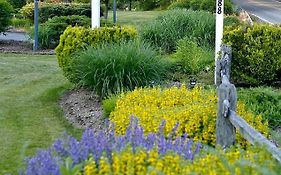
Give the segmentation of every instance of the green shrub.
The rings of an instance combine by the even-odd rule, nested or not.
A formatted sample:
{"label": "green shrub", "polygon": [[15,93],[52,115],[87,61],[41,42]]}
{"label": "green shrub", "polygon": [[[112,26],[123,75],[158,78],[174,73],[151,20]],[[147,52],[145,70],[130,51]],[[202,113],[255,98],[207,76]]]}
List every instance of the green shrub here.
{"label": "green shrub", "polygon": [[118,95],[112,95],[102,101],[102,103],[103,113],[104,117],[108,118],[111,112],[114,111],[116,104],[116,102],[119,97]]}
{"label": "green shrub", "polygon": [[[196,10],[203,10],[208,11],[212,13],[215,13],[216,4],[216,0],[183,0],[179,0],[177,1],[176,1],[169,6],[169,9],[182,8]],[[227,14],[232,14],[233,12],[233,5],[231,1],[229,0],[225,0],[224,3],[224,13]]]}
{"label": "green shrub", "polygon": [[[91,17],[91,8],[90,4],[86,4],[64,3],[41,3],[43,2],[39,3],[39,21],[42,23],[46,22],[49,18],[52,18],[56,16],[66,16],[75,15]],[[20,10],[20,12],[23,17],[32,21],[34,18],[34,5],[35,4],[31,3],[26,5]]]}
{"label": "green shrub", "polygon": [[191,0],[190,3],[190,8],[193,10],[200,10],[202,0]]}
{"label": "green shrub", "polygon": [[178,9],[176,8],[183,9],[181,8],[189,9],[190,7],[190,1],[192,0],[179,0],[174,2],[167,8],[171,10],[174,9]]}
{"label": "green shrub", "polygon": [[110,43],[112,42],[116,43],[118,42],[131,40],[136,38],[137,34],[136,29],[131,27],[103,27],[97,28],[93,30],[89,28],[81,27],[68,27],[60,37],[60,42],[55,51],[57,56],[59,65],[62,69],[65,75],[69,80],[73,82],[77,82],[75,75],[70,65],[72,64],[72,59],[71,55],[76,52],[83,50],[89,47],[98,47],[106,43]]}
{"label": "green shrub", "polygon": [[136,87],[148,86],[152,82],[160,82],[165,74],[165,64],[157,54],[158,53],[145,43],[129,42],[125,43],[110,44],[97,48],[91,48],[76,55],[73,66],[76,72],[78,78],[83,86],[89,87],[102,97],[122,92],[128,90],[132,90]]}
{"label": "green shrub", "polygon": [[214,59],[214,51],[206,48],[202,48],[198,46],[196,42],[190,41],[189,38],[184,38],[178,42],[178,47],[176,52],[172,57],[174,61],[175,65],[175,70],[178,72],[188,75],[192,74],[193,75],[197,74],[198,73],[203,70],[204,70],[204,68],[212,63]]}
{"label": "green shrub", "polygon": [[225,31],[224,35],[223,42],[232,46],[233,51],[232,72],[231,71],[233,80],[237,83],[243,83],[255,85],[261,85],[267,83],[271,83],[278,80],[280,81],[281,73],[281,51],[280,47],[281,43],[281,28],[277,26],[265,25],[255,25],[252,27],[235,27],[229,28]]}
{"label": "green shrub", "polygon": [[[82,16],[75,15],[71,16],[61,16],[52,18],[47,21],[43,24],[40,25],[39,30],[39,37],[38,35],[40,49],[41,48],[55,48],[59,43],[60,36],[68,26],[79,26],[90,27],[91,23],[91,19],[85,16]],[[31,36],[34,37],[34,31],[32,27],[31,32]]]}
{"label": "green shrub", "polygon": [[241,25],[241,23],[237,16],[225,16],[224,19],[224,24],[225,28],[227,26],[236,26],[236,27],[240,25]]}
{"label": "green shrub", "polygon": [[166,52],[172,52],[176,50],[177,43],[181,38],[187,37],[191,39],[196,41],[201,46],[212,46],[212,48],[214,44],[215,26],[215,19],[213,15],[207,12],[199,11],[192,11],[184,9],[174,9],[176,10],[167,11],[166,13],[150,23],[143,28],[140,33],[141,39],[152,44],[153,45],[160,48]]}
{"label": "green shrub", "polygon": [[17,9],[22,7],[26,4],[26,0],[8,0],[8,2],[12,5],[14,9]]}
{"label": "green shrub", "polygon": [[11,25],[12,15],[13,9],[11,5],[5,0],[0,0],[0,33],[3,32],[5,32],[7,28],[9,25],[10,23]]}
{"label": "green shrub", "polygon": [[275,128],[279,126],[281,126],[281,92],[278,90],[271,88],[252,88],[248,89],[242,89],[238,91],[239,93],[239,99],[240,99],[245,102],[246,106],[253,112],[256,114],[261,114],[264,120],[268,121],[269,122],[269,126],[274,129]]}

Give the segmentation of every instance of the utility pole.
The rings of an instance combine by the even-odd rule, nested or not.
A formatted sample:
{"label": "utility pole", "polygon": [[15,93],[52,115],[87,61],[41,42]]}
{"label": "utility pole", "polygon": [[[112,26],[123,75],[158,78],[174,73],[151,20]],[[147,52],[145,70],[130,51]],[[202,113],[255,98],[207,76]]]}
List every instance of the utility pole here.
{"label": "utility pole", "polygon": [[100,27],[100,0],[92,0],[91,3],[91,9],[92,7],[91,11],[92,17],[91,15],[92,20],[91,18],[92,24],[92,29]]}
{"label": "utility pole", "polygon": [[218,59],[221,48],[222,41],[223,35],[223,29],[224,11],[224,0],[216,0],[216,33],[215,50],[215,70],[214,79],[215,85],[217,82],[217,74],[216,76],[217,68],[217,59]]}
{"label": "utility pole", "polygon": [[34,0],[34,37],[33,50],[34,52],[38,50],[38,0]]}

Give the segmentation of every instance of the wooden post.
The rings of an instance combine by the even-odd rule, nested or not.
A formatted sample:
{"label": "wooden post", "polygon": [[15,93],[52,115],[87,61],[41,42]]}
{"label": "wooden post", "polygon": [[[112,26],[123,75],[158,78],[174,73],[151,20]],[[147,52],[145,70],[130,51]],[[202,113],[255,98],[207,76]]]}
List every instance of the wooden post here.
{"label": "wooden post", "polygon": [[216,125],[216,143],[222,146],[223,148],[228,147],[235,144],[235,129],[229,119],[229,110],[236,111],[236,107],[237,99],[236,89],[234,85],[229,83],[228,78],[224,74],[222,84],[219,86],[218,91],[219,100],[218,103],[218,109]]}
{"label": "wooden post", "polygon": [[217,59],[216,65],[217,69],[216,74],[217,78],[216,85],[219,86],[221,84],[222,80],[222,78],[221,80],[222,74],[228,75],[227,76],[230,81],[231,65],[232,55],[232,51],[231,47],[226,45],[222,45],[221,50],[221,57],[218,61]]}

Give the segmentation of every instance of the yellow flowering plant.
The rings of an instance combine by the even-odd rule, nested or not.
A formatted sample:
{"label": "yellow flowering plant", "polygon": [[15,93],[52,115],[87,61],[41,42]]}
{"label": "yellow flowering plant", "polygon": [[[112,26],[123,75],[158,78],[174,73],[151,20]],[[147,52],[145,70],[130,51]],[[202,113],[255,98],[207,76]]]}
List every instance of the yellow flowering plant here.
{"label": "yellow flowering plant", "polygon": [[[129,124],[131,114],[132,115],[138,118],[141,126],[144,128],[145,133],[152,132],[158,132],[158,127],[164,119],[166,123],[164,130],[165,134],[170,133],[175,125],[179,123],[177,134],[181,135],[185,133],[196,141],[200,141],[204,144],[215,145],[215,135],[216,121],[217,103],[218,99],[214,90],[204,90],[198,86],[192,90],[188,90],[184,85],[179,88],[175,87],[163,89],[159,87],[149,88],[139,88],[120,96],[116,103],[115,110],[110,113],[110,121],[115,124],[115,130],[117,134],[124,134],[127,127]],[[256,116],[249,111],[247,111],[245,106],[242,102],[238,102],[237,113],[247,121],[251,125],[267,137],[268,135],[268,126],[267,122],[262,122],[261,116]],[[248,143],[240,136],[237,136],[237,141],[244,146]]]}

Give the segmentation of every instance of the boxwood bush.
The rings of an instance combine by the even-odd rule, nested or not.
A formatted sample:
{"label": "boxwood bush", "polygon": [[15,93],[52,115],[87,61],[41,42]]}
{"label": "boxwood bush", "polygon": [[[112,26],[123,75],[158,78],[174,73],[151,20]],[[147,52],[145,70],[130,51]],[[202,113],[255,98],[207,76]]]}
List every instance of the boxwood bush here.
{"label": "boxwood bush", "polygon": [[71,65],[73,61],[73,57],[72,56],[75,52],[87,49],[88,47],[92,47],[96,48],[104,44],[109,43],[115,43],[123,41],[134,40],[137,36],[137,32],[135,28],[127,26],[128,27],[123,27],[117,26],[119,27],[103,27],[97,28],[93,30],[89,28],[81,27],[68,27],[60,37],[60,42],[56,49],[55,49],[58,60],[59,65],[62,69],[66,77],[71,81],[77,83],[78,79],[76,78]]}
{"label": "boxwood bush", "polygon": [[91,48],[76,55],[73,66],[76,72],[78,78],[83,86],[89,87],[102,97],[112,94],[119,93],[128,90],[132,90],[137,87],[147,86],[153,82],[154,84],[161,81],[166,74],[166,64],[158,55],[156,51],[147,44],[131,41],[133,42],[117,43],[111,44],[96,48]]}
{"label": "boxwood bush", "polygon": [[[48,19],[57,16],[64,16],[75,15],[91,17],[91,6],[90,4],[70,3],[48,3],[40,2],[39,5],[39,21],[42,23],[46,22]],[[34,18],[34,5],[33,3],[29,3],[22,7],[21,11],[20,12],[23,17],[32,21]]]}
{"label": "boxwood bush", "polygon": [[13,9],[10,3],[9,3],[5,0],[0,0],[0,33],[3,32],[5,32],[7,28],[11,22],[12,18],[12,15]]}
{"label": "boxwood bush", "polygon": [[203,11],[194,11],[183,9],[177,9],[175,10],[167,11],[165,14],[159,17],[154,21],[143,27],[143,28],[140,32],[140,36],[142,40],[146,41],[168,53],[172,52],[176,50],[178,40],[183,39],[181,38],[187,37],[197,42],[201,46],[212,46],[212,48],[214,44],[215,28],[215,17],[210,13]]}
{"label": "boxwood bush", "polygon": [[269,84],[275,81],[281,81],[281,51],[280,47],[281,43],[281,28],[278,26],[267,25],[263,25],[259,24],[252,27],[235,27],[229,28],[225,31],[224,35],[223,42],[232,46],[233,51],[232,72],[232,78],[236,83],[240,83],[254,85],[258,85]]}

